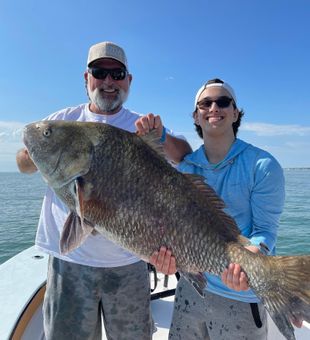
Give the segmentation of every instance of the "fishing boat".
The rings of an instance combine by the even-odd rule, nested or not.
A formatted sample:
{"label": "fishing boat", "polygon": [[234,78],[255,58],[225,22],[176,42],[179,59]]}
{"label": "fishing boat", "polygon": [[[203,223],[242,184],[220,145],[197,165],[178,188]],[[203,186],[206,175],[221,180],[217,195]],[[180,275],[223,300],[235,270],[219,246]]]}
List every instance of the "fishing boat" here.
{"label": "fishing boat", "polygon": [[[0,302],[1,306],[0,311],[0,340],[44,340],[42,310],[42,306],[45,289],[48,257],[46,254],[39,251],[33,246],[21,252],[4,263],[0,267]],[[153,317],[155,324],[154,340],[161,340],[168,339],[168,333],[173,309],[174,291],[177,281],[175,277],[158,274],[154,271],[150,271],[151,286],[155,288],[151,295],[151,304]],[[299,329],[295,328],[295,335],[297,340],[310,340],[310,324],[304,322],[303,327]],[[285,340],[278,330],[271,319],[269,318],[268,323],[269,332],[268,340]],[[102,340],[106,339],[104,333]]]}

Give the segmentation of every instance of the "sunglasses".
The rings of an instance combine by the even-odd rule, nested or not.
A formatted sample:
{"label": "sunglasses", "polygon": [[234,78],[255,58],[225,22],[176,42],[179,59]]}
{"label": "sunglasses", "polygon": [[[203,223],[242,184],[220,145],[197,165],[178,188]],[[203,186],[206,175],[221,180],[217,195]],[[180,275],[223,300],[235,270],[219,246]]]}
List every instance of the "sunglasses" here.
{"label": "sunglasses", "polygon": [[203,109],[209,109],[212,105],[212,103],[216,103],[219,108],[226,108],[229,106],[233,99],[229,97],[225,96],[222,96],[217,99],[213,100],[209,99],[204,99],[197,103],[198,108]]}
{"label": "sunglasses", "polygon": [[95,67],[90,67],[89,69],[88,67],[88,71],[94,78],[102,80],[104,80],[109,74],[113,80],[124,80],[127,75],[127,70],[123,68],[108,69]]}

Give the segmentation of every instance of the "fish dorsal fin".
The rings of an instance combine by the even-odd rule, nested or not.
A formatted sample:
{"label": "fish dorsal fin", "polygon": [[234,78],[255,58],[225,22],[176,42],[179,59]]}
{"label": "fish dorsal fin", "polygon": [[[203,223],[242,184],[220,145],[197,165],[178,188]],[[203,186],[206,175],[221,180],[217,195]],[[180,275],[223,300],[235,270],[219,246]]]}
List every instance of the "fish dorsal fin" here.
{"label": "fish dorsal fin", "polygon": [[206,197],[210,203],[210,200],[217,209],[223,209],[225,208],[225,204],[223,200],[218,196],[214,189],[204,182],[204,177],[199,175],[193,174],[184,174],[200,191],[206,194]]}
{"label": "fish dorsal fin", "polygon": [[225,223],[230,226],[231,233],[236,236],[240,234],[240,230],[236,224],[235,220],[224,211],[225,205],[224,201],[222,200],[214,190],[214,189],[204,182],[204,177],[196,174],[183,174],[205,195],[206,200],[206,204],[208,204],[209,208],[216,211],[216,212]]}
{"label": "fish dorsal fin", "polygon": [[137,134],[143,141],[145,143],[151,147],[157,154],[164,158],[166,157],[163,147],[163,145],[160,141],[160,137],[158,137],[156,129],[152,129],[148,134],[142,136],[142,135]]}

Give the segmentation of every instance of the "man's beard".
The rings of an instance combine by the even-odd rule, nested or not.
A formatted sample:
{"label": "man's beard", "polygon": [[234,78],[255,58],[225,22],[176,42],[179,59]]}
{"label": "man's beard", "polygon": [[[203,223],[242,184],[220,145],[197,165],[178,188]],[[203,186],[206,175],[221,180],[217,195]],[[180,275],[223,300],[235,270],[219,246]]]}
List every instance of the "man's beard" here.
{"label": "man's beard", "polygon": [[[127,99],[129,93],[129,89],[126,93],[123,89],[119,88],[116,90],[118,90],[115,94],[113,98],[107,98],[103,97],[103,87],[94,89],[92,92],[87,84],[88,95],[90,99],[91,102],[96,105],[99,110],[103,112],[111,112],[118,108],[120,108]],[[111,89],[115,89],[113,88],[108,88]]]}

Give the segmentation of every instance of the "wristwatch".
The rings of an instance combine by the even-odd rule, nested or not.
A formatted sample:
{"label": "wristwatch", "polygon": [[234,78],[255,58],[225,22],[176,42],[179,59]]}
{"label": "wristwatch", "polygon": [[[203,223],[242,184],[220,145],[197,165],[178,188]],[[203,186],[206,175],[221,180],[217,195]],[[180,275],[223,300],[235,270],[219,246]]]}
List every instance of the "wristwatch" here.
{"label": "wristwatch", "polygon": [[261,253],[265,255],[268,255],[270,251],[266,244],[265,244],[262,242],[261,241],[258,247]]}

